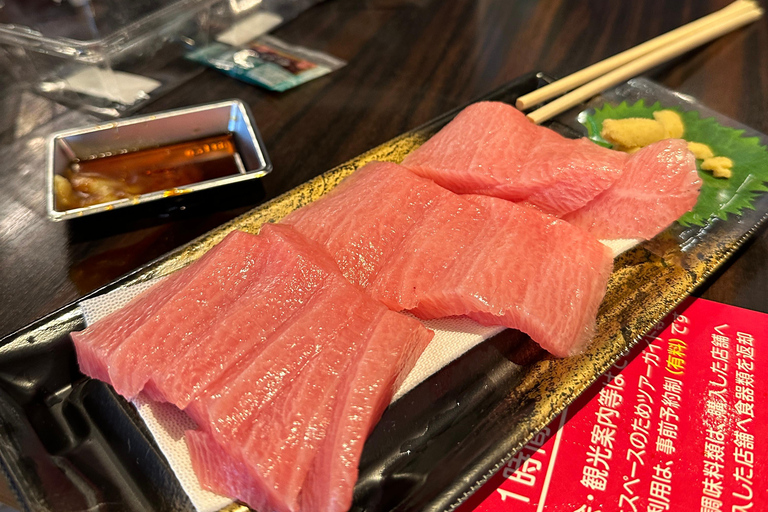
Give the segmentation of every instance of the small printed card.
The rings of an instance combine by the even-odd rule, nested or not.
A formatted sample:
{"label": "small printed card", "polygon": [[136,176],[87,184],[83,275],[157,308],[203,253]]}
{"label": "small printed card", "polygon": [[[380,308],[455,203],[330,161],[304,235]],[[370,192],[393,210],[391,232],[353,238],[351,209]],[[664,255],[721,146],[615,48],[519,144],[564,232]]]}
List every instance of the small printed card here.
{"label": "small printed card", "polygon": [[764,437],[768,432],[768,315],[700,299],[688,301],[648,334],[630,355],[620,360],[576,402],[531,441],[461,508],[462,512],[541,511],[605,512],[722,511],[734,512],[768,510],[768,440]]}
{"label": "small printed card", "polygon": [[186,58],[214,68],[224,73],[247,83],[258,85],[272,91],[282,92],[329,73],[345,65],[345,62],[328,54],[297,45],[291,45],[275,37],[264,35],[246,44],[236,46],[220,43],[214,43],[191,53]]}

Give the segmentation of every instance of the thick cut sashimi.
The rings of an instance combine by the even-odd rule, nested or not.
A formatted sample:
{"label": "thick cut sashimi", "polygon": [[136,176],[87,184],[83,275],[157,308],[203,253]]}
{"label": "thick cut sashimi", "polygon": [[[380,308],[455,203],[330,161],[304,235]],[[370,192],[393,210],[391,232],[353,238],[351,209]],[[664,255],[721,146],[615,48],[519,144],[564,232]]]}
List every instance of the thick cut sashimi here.
{"label": "thick cut sashimi", "polygon": [[623,153],[606,149],[588,141],[568,139],[547,128],[536,126],[514,107],[500,102],[478,102],[466,108],[452,121],[420,147],[406,157],[402,164],[409,169],[457,193],[471,193],[495,196],[517,202],[526,201],[539,207],[544,211],[560,216],[583,206],[618,179],[627,157]]}
{"label": "thick cut sashimi", "polygon": [[[428,181],[416,179],[412,174],[396,164],[380,162],[372,162],[354,173],[342,182],[334,191],[335,200],[327,197],[315,202],[309,207],[299,208],[280,222],[294,226],[302,233],[325,246],[337,263],[344,276],[352,283],[365,287],[374,279],[379,268],[390,258],[409,230],[421,219],[434,196],[434,187]],[[364,190],[366,194],[358,194],[358,190]]]}
{"label": "thick cut sashimi", "polygon": [[[324,511],[346,511],[351,504],[353,488],[357,478],[359,457],[365,440],[390,401],[393,393],[414,366],[421,353],[432,338],[432,333],[422,327],[414,329],[415,323],[412,319],[387,310],[372,330],[361,355],[350,366],[334,407],[329,430],[319,451],[315,454],[300,493],[300,510],[304,512]],[[224,450],[210,433],[199,430],[186,432],[185,438],[195,472],[203,487],[220,494],[230,496],[252,505],[279,502],[283,499],[273,488],[264,488],[263,480],[256,479],[246,468],[247,463],[242,454],[233,455]],[[286,465],[288,473],[294,472],[295,463]]]}
{"label": "thick cut sashimi", "polygon": [[[561,356],[578,351],[590,337],[597,308],[603,296],[612,261],[609,250],[583,231],[537,209],[486,196],[459,196],[417,175],[404,176],[408,171],[394,164],[373,166],[369,164],[359,171],[367,173],[350,186],[336,190],[303,209],[302,220],[294,226],[311,238],[317,233],[312,229],[316,222],[334,223],[343,217],[346,229],[326,234],[318,242],[338,248],[347,244],[372,246],[384,255],[377,263],[365,291],[394,310],[408,310],[421,318],[466,315],[488,325],[501,325],[522,330],[553,354]],[[350,195],[374,205],[379,198],[368,182],[399,182],[405,190],[424,187],[418,198],[424,205],[424,214],[413,223],[403,224],[396,215],[391,225],[386,214],[378,215],[379,231],[398,233],[390,239],[398,241],[383,248],[380,237],[365,238],[369,233],[355,225],[356,218],[340,208],[331,211],[325,204],[345,205]],[[353,267],[348,273],[357,274]]]}
{"label": "thick cut sashimi", "polygon": [[[270,426],[278,430],[293,419],[291,398],[302,392],[300,373],[311,366],[319,348],[311,343],[303,343],[300,334],[307,325],[301,322],[291,326],[279,336],[260,348],[259,355],[238,373],[228,373],[203,393],[195,397],[186,410],[218,448],[210,449],[213,453],[204,458],[199,456],[195,471],[208,475],[208,485],[215,489],[229,489],[237,487],[244,481],[250,482],[247,491],[241,490],[232,495],[246,499],[242,492],[249,492],[247,503],[256,510],[289,511],[288,501],[292,499],[291,490],[273,479],[259,466],[271,464],[270,459],[252,460],[246,454],[245,447],[259,418],[274,418],[277,424]],[[291,435],[283,430],[282,435],[286,443],[275,434],[272,447],[277,457],[283,462],[282,455],[296,456],[303,450],[313,454],[319,447],[312,443],[296,445],[287,441]],[[301,317],[320,318],[329,294],[324,290],[312,296]],[[217,473],[221,464],[240,468],[239,472]],[[312,414],[305,410],[297,414]]]}
{"label": "thick cut sashimi", "polygon": [[[369,298],[340,274],[335,263],[320,246],[304,238],[289,226],[271,225],[264,228],[260,236],[290,245],[292,249],[306,256],[308,266],[314,263],[315,269],[326,274],[322,287],[306,302],[301,314],[292,319],[286,327],[261,346],[239,372],[227,372],[225,377],[213,383],[191,403],[187,410],[229,457],[232,464],[243,463],[252,486],[248,504],[258,509],[288,511],[297,510],[299,493],[331,420],[339,387],[346,378],[346,369],[357,360],[381,317],[391,314],[383,305]],[[409,340],[413,331],[432,337],[418,322],[402,317],[400,337]],[[216,481],[209,476],[209,486],[222,489],[233,488],[245,477],[243,473],[231,474],[232,481]],[[390,350],[414,351],[395,337],[390,340]],[[215,458],[208,454],[197,458],[197,464],[208,465]],[[210,468],[200,468],[204,474],[211,475],[216,472]]]}
{"label": "thick cut sashimi", "polygon": [[[490,102],[479,102],[466,108],[436,134],[405,158],[403,165],[415,173],[433,180],[442,186],[457,193],[471,193],[482,190],[485,194],[497,190],[510,200],[523,201],[529,194],[526,187],[530,184],[524,181],[520,187],[504,189],[505,183],[522,174],[529,150],[536,142],[535,126],[514,108],[502,103]],[[541,186],[540,180],[534,177],[533,184],[537,189]]]}
{"label": "thick cut sashimi", "polygon": [[[611,250],[589,234],[563,221],[530,208],[487,196],[464,196],[485,208],[490,218],[486,234],[474,248],[475,259],[456,266],[453,273],[445,279],[444,300],[454,302],[472,301],[466,315],[484,324],[498,324],[501,311],[501,323],[527,333],[546,350],[557,356],[567,356],[581,351],[592,338],[595,317],[613,267]],[[494,251],[505,255],[508,265],[494,265]]]}
{"label": "thick cut sashimi", "polygon": [[[394,391],[414,366],[419,356],[433,336],[425,329],[415,330],[409,329],[410,318],[388,311],[382,318],[369,340],[362,355],[349,370],[347,379],[338,394],[339,398],[325,439],[319,452],[314,460],[301,493],[301,511],[306,512],[321,511],[332,512],[344,512],[350,508],[354,486],[358,476],[358,465],[364,442],[388,405]],[[411,333],[404,338],[403,332]],[[392,346],[397,343],[399,350]]]}
{"label": "thick cut sashimi", "polygon": [[[547,185],[534,190],[527,196],[526,201],[546,212],[557,216],[561,216],[582,207],[602,192],[612,186],[623,173],[627,158],[625,153],[604,148],[585,138],[579,139],[568,139],[551,130],[537,126],[537,134],[541,137],[537,143],[533,145],[526,161],[526,173],[539,172],[542,182],[546,181]],[[498,194],[485,194],[498,197]]]}
{"label": "thick cut sashimi", "polygon": [[[110,373],[120,372],[122,368],[114,368],[111,364],[111,359],[114,353],[128,337],[147,322],[157,321],[159,311],[194,279],[202,274],[214,272],[220,263],[218,258],[240,252],[253,244],[246,239],[253,236],[244,233],[232,234],[192,265],[173,274],[135,298],[127,305],[93,324],[83,331],[72,333],[81,371],[88,376],[113,384]],[[131,368],[127,367],[122,369],[127,373]]]}
{"label": "thick cut sashimi", "polygon": [[244,462],[229,455],[213,438],[210,433],[200,430],[185,431],[185,441],[190,453],[191,463],[196,476],[202,487],[212,492],[248,503],[264,502],[263,486],[254,481],[247,469]]}
{"label": "thick cut sashimi", "polygon": [[349,294],[329,289],[311,308],[276,340],[269,344],[242,374],[213,387],[194,406],[206,408],[212,435],[233,456],[246,461],[251,475],[270,491],[264,493],[265,500],[273,490],[280,496],[280,501],[248,503],[258,509],[281,510],[295,510],[299,492],[311,460],[318,449],[330,419],[332,402],[337,391],[341,374],[359,349],[371,319],[359,323],[355,320],[365,318],[366,306],[374,308],[382,315],[384,308],[370,300],[360,301],[361,294],[347,283]]}
{"label": "thick cut sashimi", "polygon": [[[425,217],[409,232],[398,249],[396,257],[390,258],[366,291],[393,310],[415,310],[423,303],[427,295],[442,287],[446,275],[455,266],[475,256],[472,246],[476,237],[481,236],[488,217],[482,209],[452,193],[436,190],[436,198]],[[446,316],[463,314],[452,309],[444,309],[435,316]]]}
{"label": "thick cut sashimi", "polygon": [[[475,204],[477,211],[474,216],[437,216],[439,231],[429,224],[426,231],[415,230],[402,251],[403,260],[382,270],[370,291],[371,295],[387,303],[392,297],[388,290],[403,291],[396,297],[407,299],[397,304],[424,319],[460,315],[465,315],[487,325],[501,325],[521,330],[555,356],[564,356],[579,352],[591,338],[597,309],[602,299],[612,267],[611,251],[589,234],[563,221],[534,209],[487,196],[456,196],[453,208],[467,212]],[[460,247],[455,253],[449,251],[453,247]]]}
{"label": "thick cut sashimi", "polygon": [[[301,387],[288,395],[292,414],[281,415],[277,418],[261,415],[254,423],[250,438],[243,449],[248,461],[259,460],[265,461],[258,465],[260,471],[283,495],[290,511],[298,510],[299,495],[314,458],[322,443],[333,416],[333,408],[350,363],[359,358],[365,342],[369,337],[371,328],[387,310],[366,300],[358,307],[346,306],[327,312],[338,320],[346,316],[349,321],[331,336],[338,343],[329,343],[308,369],[301,374]],[[273,449],[276,435],[281,446],[279,450]],[[288,419],[280,426],[278,421]],[[287,438],[279,434],[287,433]],[[292,447],[296,448],[292,454]]]}
{"label": "thick cut sashimi", "polygon": [[[397,315],[399,331],[390,330],[389,350],[408,359],[417,357],[432,334],[417,321],[392,312],[347,281],[327,251],[288,225],[265,225],[257,237],[236,232],[181,274],[173,276],[151,294],[162,304],[141,303],[153,309],[148,316],[134,306],[127,317],[134,328],[105,361],[98,361],[121,393],[146,386],[156,397],[189,404],[186,409],[201,428],[186,435],[193,461],[205,486],[239,497],[260,510],[298,511],[300,492],[339,403],[338,389],[348,380],[347,368],[355,364],[383,319]],[[378,387],[379,381],[359,379],[356,385]],[[380,391],[391,396],[392,387]],[[166,343],[160,350],[155,343]]]}
{"label": "thick cut sashimi", "polygon": [[166,372],[168,368],[174,365],[177,357],[204,337],[252,283],[261,271],[264,261],[263,255],[267,247],[257,236],[234,230],[215,248],[216,252],[209,265],[196,271],[196,275],[149,319],[131,334],[112,355],[109,361],[110,379],[116,391],[125,397],[134,397],[141,391],[153,375]]}
{"label": "thick cut sashimi", "polygon": [[272,243],[268,253],[264,255],[265,264],[256,283],[248,289],[229,312],[201,341],[179,356],[174,364],[164,373],[155,375],[153,379],[164,394],[164,399],[184,409],[195,396],[229,373],[240,373],[243,364],[248,364],[269,340],[277,337],[288,324],[304,312],[307,304],[316,292],[323,287],[327,273],[319,269],[300,254],[284,244]]}
{"label": "thick cut sashimi", "polygon": [[163,282],[156,284],[138,296],[129,304],[82,331],[70,333],[75,346],[80,369],[83,374],[106,382],[110,382],[107,360],[122,343],[129,333],[141,325],[185,285],[189,277],[188,270],[184,269],[169,277]]}
{"label": "thick cut sashimi", "polygon": [[670,139],[647,146],[631,156],[620,179],[611,187],[582,208],[565,216],[565,220],[586,230],[600,239],[633,238],[650,239],[695,206],[702,182],[697,173],[695,159],[684,140]]}

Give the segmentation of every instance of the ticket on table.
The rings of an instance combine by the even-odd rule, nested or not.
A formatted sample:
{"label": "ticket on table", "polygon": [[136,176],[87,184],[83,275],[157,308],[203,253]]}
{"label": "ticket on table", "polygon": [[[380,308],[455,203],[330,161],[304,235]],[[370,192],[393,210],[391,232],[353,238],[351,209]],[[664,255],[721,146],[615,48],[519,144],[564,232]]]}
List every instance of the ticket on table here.
{"label": "ticket on table", "polygon": [[670,510],[694,510],[702,512],[764,510],[768,507],[766,487],[768,443],[765,439],[768,390],[768,315],[700,299],[695,299],[676,309],[674,313],[645,337],[631,354],[619,360],[593,387],[533,439],[463,506],[463,512],[538,511],[549,510],[583,512],[658,512]]}

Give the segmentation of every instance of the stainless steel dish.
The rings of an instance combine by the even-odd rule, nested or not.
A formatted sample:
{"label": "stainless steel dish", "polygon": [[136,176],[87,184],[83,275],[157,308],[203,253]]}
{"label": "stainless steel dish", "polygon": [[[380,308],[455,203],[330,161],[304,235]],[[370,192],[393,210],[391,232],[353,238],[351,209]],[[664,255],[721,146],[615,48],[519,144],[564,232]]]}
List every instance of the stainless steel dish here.
{"label": "stainless steel dish", "polygon": [[[184,196],[200,191],[262,177],[272,170],[272,165],[248,107],[239,100],[229,100],[221,102],[184,108],[54,133],[49,139],[47,145],[47,212],[50,219],[57,221],[81,217],[174,197]],[[180,189],[156,191],[136,196],[84,207],[63,210],[57,209],[54,186],[54,177],[63,173],[74,161],[87,159],[95,155],[147,149],[210,137],[232,133],[236,147],[237,173],[184,186]]]}

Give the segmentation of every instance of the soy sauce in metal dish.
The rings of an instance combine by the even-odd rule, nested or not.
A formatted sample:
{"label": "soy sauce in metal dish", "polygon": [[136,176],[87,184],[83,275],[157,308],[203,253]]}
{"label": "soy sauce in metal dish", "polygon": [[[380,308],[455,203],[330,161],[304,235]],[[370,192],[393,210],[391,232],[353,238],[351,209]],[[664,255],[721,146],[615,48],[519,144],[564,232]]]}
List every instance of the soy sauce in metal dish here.
{"label": "soy sauce in metal dish", "polygon": [[176,144],[132,151],[125,150],[109,153],[104,153],[72,161],[63,174],[54,177],[57,210],[62,211],[99,204],[126,198],[136,198],[142,194],[166,190],[169,196],[184,192],[178,187],[240,173],[242,167],[238,165],[238,157],[233,135],[229,133]]}

